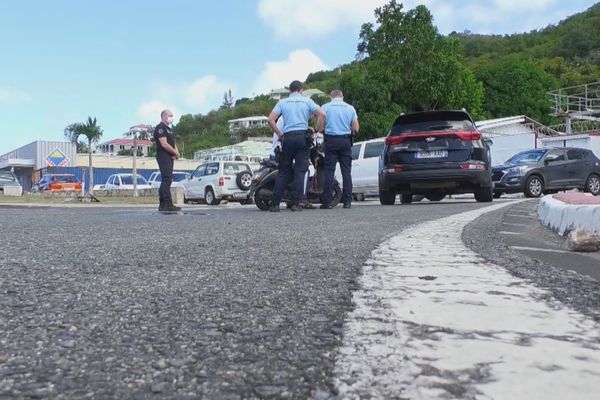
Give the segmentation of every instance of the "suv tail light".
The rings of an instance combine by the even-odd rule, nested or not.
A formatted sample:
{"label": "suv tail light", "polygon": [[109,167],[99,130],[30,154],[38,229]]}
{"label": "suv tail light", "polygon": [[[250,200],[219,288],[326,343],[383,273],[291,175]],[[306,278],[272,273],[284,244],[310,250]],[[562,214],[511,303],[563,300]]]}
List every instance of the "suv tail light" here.
{"label": "suv tail light", "polygon": [[386,173],[399,173],[403,171],[403,168],[400,166],[394,166],[396,167],[388,168],[384,169],[383,172]]}
{"label": "suv tail light", "polygon": [[461,169],[470,170],[485,170],[487,165],[483,162],[479,161],[468,161],[470,162],[461,163],[460,165]]}
{"label": "suv tail light", "polygon": [[219,187],[223,187],[225,183],[224,180],[224,178],[222,177],[220,177],[218,183]]}
{"label": "suv tail light", "polygon": [[444,137],[453,136],[457,137],[462,140],[469,141],[473,141],[480,140],[481,136],[480,132],[476,131],[450,131],[446,132],[419,133],[402,135],[392,136],[388,136],[385,140],[385,144],[389,146],[393,145],[397,145],[408,139],[412,138],[433,137]]}

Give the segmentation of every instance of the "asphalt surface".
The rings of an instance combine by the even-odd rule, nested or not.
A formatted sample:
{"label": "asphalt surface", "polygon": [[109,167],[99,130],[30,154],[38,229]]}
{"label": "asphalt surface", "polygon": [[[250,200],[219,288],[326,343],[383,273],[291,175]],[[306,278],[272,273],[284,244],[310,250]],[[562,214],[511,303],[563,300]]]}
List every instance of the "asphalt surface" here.
{"label": "asphalt surface", "polygon": [[553,297],[600,322],[600,253],[579,253],[568,251],[565,239],[542,225],[537,218],[537,210],[538,200],[527,200],[483,216],[469,225],[463,233],[463,242],[470,248],[492,262],[505,267],[514,275],[532,281],[535,285],[549,290]]}
{"label": "asphalt surface", "polygon": [[[381,242],[410,225],[486,206],[470,200],[383,207],[372,201],[348,210],[306,210],[298,214],[283,210],[278,214],[261,212],[254,206],[231,208],[196,207],[180,215],[163,215],[146,209],[81,209],[0,207],[2,252],[0,258],[0,399],[40,398],[147,399],[335,398],[335,390],[331,381],[334,358],[342,336],[344,318],[352,308],[351,297],[364,263]],[[469,246],[513,272],[555,290],[558,298],[597,318],[600,293],[598,281],[526,258],[506,247],[497,231],[505,211],[501,210],[470,224],[463,237]]]}
{"label": "asphalt surface", "polygon": [[345,314],[352,308],[351,295],[362,265],[379,243],[409,225],[483,206],[471,200],[441,205],[426,202],[411,206],[382,207],[375,203],[346,210],[307,210],[297,214],[285,210],[278,214],[260,212],[254,205],[241,208],[198,208],[184,215],[163,215],[151,210],[24,208],[0,207],[2,252],[0,264],[0,398],[108,399],[195,398],[330,398],[332,388],[329,380]]}

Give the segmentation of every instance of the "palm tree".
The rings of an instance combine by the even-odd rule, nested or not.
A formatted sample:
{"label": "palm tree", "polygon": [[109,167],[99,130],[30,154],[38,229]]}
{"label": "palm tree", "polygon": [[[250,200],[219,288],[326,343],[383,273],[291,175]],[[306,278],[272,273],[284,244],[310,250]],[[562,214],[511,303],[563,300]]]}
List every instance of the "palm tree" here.
{"label": "palm tree", "polygon": [[87,192],[92,194],[94,185],[93,178],[92,153],[92,144],[98,142],[103,135],[103,131],[97,123],[96,118],[89,117],[85,123],[74,123],[66,127],[64,131],[65,137],[74,143],[78,142],[80,136],[85,136],[88,142],[89,152],[89,158],[88,171],[89,179]]}

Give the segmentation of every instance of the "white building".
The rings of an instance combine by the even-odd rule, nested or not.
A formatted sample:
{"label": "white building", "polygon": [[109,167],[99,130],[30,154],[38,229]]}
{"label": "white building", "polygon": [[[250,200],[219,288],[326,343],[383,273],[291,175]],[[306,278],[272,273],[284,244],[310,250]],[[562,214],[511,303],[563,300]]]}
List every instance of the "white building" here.
{"label": "white building", "polygon": [[[106,154],[117,155],[119,151],[128,150],[132,150],[134,147],[134,143],[133,139],[123,138],[118,138],[120,139],[115,139],[105,142],[99,144],[95,146],[95,152],[101,154]],[[137,149],[145,156],[147,156],[149,150],[153,143],[149,140],[137,140]]]}

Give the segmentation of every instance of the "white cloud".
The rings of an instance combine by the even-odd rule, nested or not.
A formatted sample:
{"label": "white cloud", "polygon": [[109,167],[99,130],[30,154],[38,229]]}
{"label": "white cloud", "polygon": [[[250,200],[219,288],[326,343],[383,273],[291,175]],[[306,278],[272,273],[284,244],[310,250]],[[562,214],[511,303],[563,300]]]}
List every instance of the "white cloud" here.
{"label": "white cloud", "polygon": [[293,0],[260,0],[258,7],[258,14],[264,22],[274,30],[277,35],[286,38],[292,38],[319,37],[335,31],[341,27],[353,26],[359,26],[367,20],[373,19],[373,10],[378,7],[388,2],[388,0],[305,0],[301,1]]}
{"label": "white cloud", "polygon": [[184,86],[183,91],[184,102],[190,107],[203,111],[217,107],[222,102],[224,93],[233,86],[219,81],[215,75],[209,75],[195,81],[188,85]]}
{"label": "white cloud", "polygon": [[[524,32],[544,27],[550,23],[556,23],[557,13],[559,6],[563,8],[566,3],[555,0],[462,0],[406,0],[400,1],[404,6],[404,10],[409,10],[420,4],[427,5],[434,17],[434,24],[438,26],[441,33],[446,34],[452,31],[460,31],[468,30],[478,33],[507,33]],[[295,39],[320,38],[343,29],[350,29],[357,33],[361,25],[366,22],[374,22],[374,9],[390,2],[387,0],[259,0],[257,12],[264,23],[272,29],[277,37],[290,40]],[[560,18],[565,18],[568,14],[564,9]]]}
{"label": "white cloud", "polygon": [[285,87],[294,80],[304,81],[309,73],[329,69],[329,68],[317,55],[310,50],[306,49],[291,52],[288,59],[281,61],[267,62],[264,70],[258,77],[253,86],[253,92],[256,94],[266,94],[271,90]]}
{"label": "white cloud", "polygon": [[32,101],[32,96],[25,92],[4,88],[0,88],[0,104],[7,104],[12,105],[22,103],[26,103]]}
{"label": "white cloud", "polygon": [[177,109],[164,103],[160,101],[155,100],[143,104],[138,107],[137,113],[137,117],[141,118],[141,122],[148,123],[152,124],[160,121],[160,114],[164,109],[169,109],[173,112],[175,121],[177,121],[181,115]]}
{"label": "white cloud", "polygon": [[197,114],[198,113],[205,113],[220,106],[223,100],[223,96],[226,91],[231,89],[234,94],[236,86],[219,80],[215,75],[208,75],[191,82],[181,82],[169,83],[161,81],[154,81],[151,85],[154,99],[140,105],[137,110],[137,117],[141,118],[143,122],[151,123],[160,119],[160,112],[165,109],[170,109],[174,114],[175,121],[178,121],[181,115],[185,113]]}

